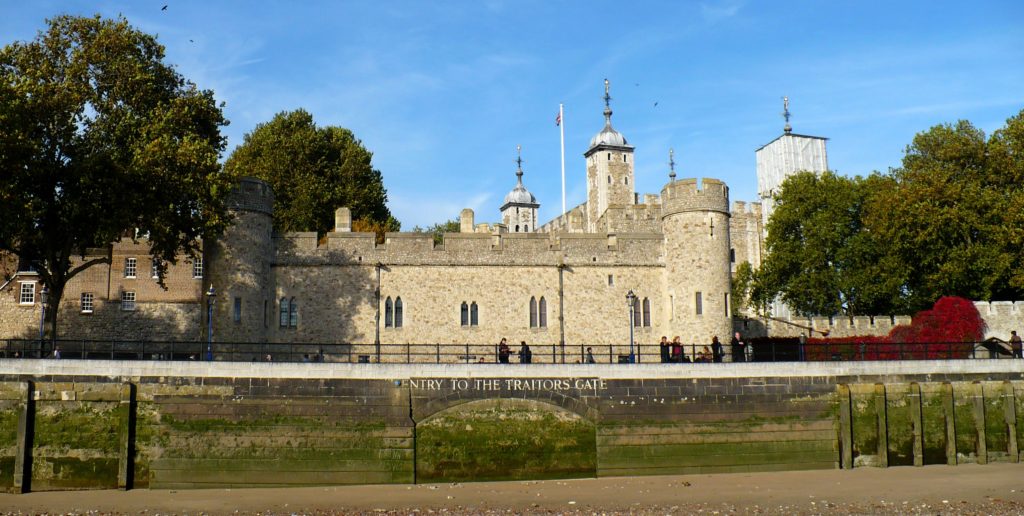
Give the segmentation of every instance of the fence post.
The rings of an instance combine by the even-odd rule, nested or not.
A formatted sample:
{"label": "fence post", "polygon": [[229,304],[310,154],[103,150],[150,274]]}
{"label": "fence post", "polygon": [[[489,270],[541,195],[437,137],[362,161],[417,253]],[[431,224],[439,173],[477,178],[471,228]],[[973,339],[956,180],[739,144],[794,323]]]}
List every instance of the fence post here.
{"label": "fence post", "polygon": [[469,358],[470,348],[470,344],[467,342],[465,346],[465,354],[464,358],[466,363],[469,363],[470,359]]}
{"label": "fence post", "polygon": [[436,363],[440,364],[440,346],[439,342],[435,344],[436,348]]}
{"label": "fence post", "polygon": [[411,363],[411,343],[407,343],[407,350],[406,357],[407,361],[406,362],[407,364]]}

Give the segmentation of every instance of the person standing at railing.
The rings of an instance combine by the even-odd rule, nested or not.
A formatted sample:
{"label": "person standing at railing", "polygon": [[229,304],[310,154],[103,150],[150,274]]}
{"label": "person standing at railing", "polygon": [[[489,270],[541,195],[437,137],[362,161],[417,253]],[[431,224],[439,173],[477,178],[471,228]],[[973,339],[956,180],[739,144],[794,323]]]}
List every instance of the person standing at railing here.
{"label": "person standing at railing", "polygon": [[529,347],[525,341],[521,341],[521,347],[518,353],[518,356],[521,364],[527,364],[532,363],[532,352]]}
{"label": "person standing at railing", "polygon": [[1009,340],[1012,350],[1012,358],[1024,358],[1024,354],[1022,354],[1022,349],[1024,349],[1022,346],[1022,340],[1020,336],[1018,336],[1015,330],[1011,332],[1011,336]]}
{"label": "person standing at railing", "polygon": [[509,363],[510,349],[507,343],[507,338],[502,338],[499,345],[498,350],[498,359],[499,363]]}
{"label": "person standing at railing", "polygon": [[587,347],[586,350],[586,363],[591,364],[595,364],[596,362],[591,347]]}
{"label": "person standing at railing", "polygon": [[736,331],[730,343],[733,362],[745,362],[746,360],[745,346],[741,339],[741,334]]}
{"label": "person standing at railing", "polygon": [[681,363],[685,362],[682,343],[678,335],[673,338],[671,345],[671,362]]}
{"label": "person standing at railing", "polygon": [[723,348],[719,340],[718,336],[714,336],[712,340],[711,347],[712,355],[714,363],[721,363],[723,359]]}
{"label": "person standing at railing", "polygon": [[671,353],[670,344],[668,341],[667,336],[662,336],[660,343],[660,355],[662,363],[666,363],[670,362],[670,357]]}

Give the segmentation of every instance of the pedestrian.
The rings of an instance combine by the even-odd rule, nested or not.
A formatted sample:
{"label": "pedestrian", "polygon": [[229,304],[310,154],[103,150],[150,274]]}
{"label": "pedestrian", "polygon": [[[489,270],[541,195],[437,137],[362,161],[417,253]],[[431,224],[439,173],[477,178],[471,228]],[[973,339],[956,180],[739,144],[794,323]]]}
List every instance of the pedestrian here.
{"label": "pedestrian", "polygon": [[500,342],[498,348],[498,359],[499,363],[509,363],[510,349],[507,343],[507,339],[503,337]]}
{"label": "pedestrian", "polygon": [[712,340],[711,347],[713,359],[713,363],[721,363],[723,359],[723,348],[719,340],[718,336],[714,336]]}
{"label": "pedestrian", "polygon": [[532,363],[532,352],[529,347],[525,341],[521,341],[521,347],[518,353],[518,356],[521,364],[527,364]]}
{"label": "pedestrian", "polygon": [[52,358],[55,359],[60,359],[61,357],[61,353],[59,348],[55,346],[53,351]]}
{"label": "pedestrian", "polygon": [[683,347],[679,336],[678,335],[673,338],[671,345],[671,361],[679,363],[687,362],[687,361],[683,352]]}
{"label": "pedestrian", "polygon": [[586,351],[586,363],[591,364],[597,363],[593,355],[592,348],[587,346]]}
{"label": "pedestrian", "polygon": [[745,346],[741,339],[741,334],[736,331],[730,343],[733,362],[744,362],[746,359]]}
{"label": "pedestrian", "polygon": [[660,347],[661,362],[666,363],[670,362],[670,354],[671,352],[670,345],[666,336],[661,336]]}
{"label": "pedestrian", "polygon": [[1020,336],[1018,336],[1015,330],[1011,332],[1011,336],[1009,340],[1012,350],[1012,356],[1015,358],[1024,358],[1024,355],[1022,355],[1022,340]]}

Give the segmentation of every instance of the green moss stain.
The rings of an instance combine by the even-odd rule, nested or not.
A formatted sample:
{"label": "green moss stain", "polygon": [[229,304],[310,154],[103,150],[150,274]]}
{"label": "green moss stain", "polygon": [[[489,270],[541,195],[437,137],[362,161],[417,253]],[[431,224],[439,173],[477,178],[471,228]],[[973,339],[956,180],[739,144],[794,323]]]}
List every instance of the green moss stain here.
{"label": "green moss stain", "polygon": [[117,486],[119,448],[121,425],[124,409],[116,402],[40,401],[36,406],[32,478],[33,490],[100,488],[113,488]]}
{"label": "green moss stain", "polygon": [[853,453],[855,460],[861,456],[877,456],[878,444],[878,436],[876,402],[873,391],[865,391],[863,392],[852,392],[852,423]]}
{"label": "green moss stain", "polygon": [[594,477],[596,473],[596,435],[593,423],[550,405],[519,400],[490,400],[470,403],[442,413],[416,426],[417,477],[422,482]]}
{"label": "green moss stain", "polygon": [[922,388],[922,418],[924,437],[924,447],[923,452],[924,464],[946,464],[946,426],[942,403],[941,391],[928,391]]}
{"label": "green moss stain", "polygon": [[887,424],[888,446],[888,460],[890,466],[913,465],[913,427],[908,388],[907,384],[892,384],[887,386]]}

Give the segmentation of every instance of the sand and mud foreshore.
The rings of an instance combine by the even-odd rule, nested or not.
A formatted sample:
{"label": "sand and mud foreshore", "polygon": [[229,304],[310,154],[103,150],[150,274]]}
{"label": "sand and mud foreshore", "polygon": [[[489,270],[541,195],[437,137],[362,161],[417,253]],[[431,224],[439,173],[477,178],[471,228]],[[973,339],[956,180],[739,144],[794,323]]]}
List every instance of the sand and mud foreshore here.
{"label": "sand and mud foreshore", "polygon": [[44,492],[21,495],[0,494],[0,514],[431,514],[831,514],[1024,514],[1024,464],[977,465],[879,468],[793,472],[606,478],[593,479],[440,484],[237,489]]}

